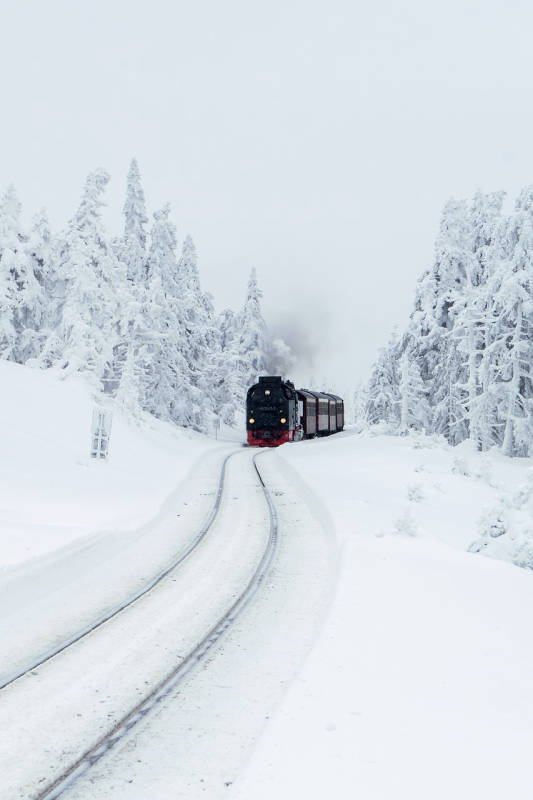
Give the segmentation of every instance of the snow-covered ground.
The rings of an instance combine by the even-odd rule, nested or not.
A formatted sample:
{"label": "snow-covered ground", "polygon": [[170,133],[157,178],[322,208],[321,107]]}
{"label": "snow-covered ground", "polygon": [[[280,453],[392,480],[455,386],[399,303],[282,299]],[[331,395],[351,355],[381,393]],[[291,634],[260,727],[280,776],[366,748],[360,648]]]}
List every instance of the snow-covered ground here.
{"label": "snow-covered ground", "polygon": [[[529,764],[533,735],[533,643],[528,633],[533,599],[533,573],[508,562],[528,563],[533,514],[531,461],[475,453],[468,444],[453,449],[434,438],[361,435],[348,431],[328,439],[287,445],[259,458],[280,518],[280,545],[269,581],[207,662],[66,795],[81,800],[112,797],[121,800],[233,797],[237,800],[359,797],[363,800],[532,797],[533,777]],[[121,596],[162,566],[188,540],[210,507],[222,458],[235,447],[152,421],[134,422],[115,412],[109,462],[96,464],[89,459],[89,429],[94,399],[85,385],[12,364],[0,363],[1,502],[0,532],[3,663],[23,661],[33,649]],[[205,613],[215,618],[226,601],[216,599],[218,590],[234,593],[224,557],[231,533],[235,562],[245,575],[253,559],[237,538],[264,525],[264,512],[256,512],[249,450],[236,455],[219,524],[197,558],[156,594],[58,659],[4,690],[3,715],[14,734],[0,751],[0,779],[13,797],[25,797],[25,787],[48,782],[51,763],[79,753],[90,737],[164,674],[182,650],[181,639]],[[50,754],[29,708],[51,729]]]}
{"label": "snow-covered ground", "polygon": [[[465,551],[486,527],[487,511],[496,506],[514,510],[518,502],[524,518],[505,535],[521,539],[524,530],[531,462],[505,459],[497,454],[479,455],[466,446],[453,449],[430,439],[344,436],[282,448],[283,458],[306,480],[311,495],[322,503],[337,537],[341,560],[337,590],[326,621],[310,655],[273,718],[233,795],[236,799],[358,797],[367,800],[457,798],[531,798],[533,788],[530,754],[533,743],[533,642],[528,633],[533,602],[533,574],[527,570]],[[510,557],[513,548],[501,548],[501,554]],[[529,536],[533,526],[529,512]]]}
{"label": "snow-covered ground", "polygon": [[199,435],[183,431],[145,415],[142,426],[115,411],[112,429],[109,460],[96,462],[90,458],[90,436],[93,407],[102,399],[94,396],[82,380],[61,381],[54,374],[8,362],[0,361],[0,569],[37,557],[99,531],[134,529],[151,519],[198,458],[221,444]]}

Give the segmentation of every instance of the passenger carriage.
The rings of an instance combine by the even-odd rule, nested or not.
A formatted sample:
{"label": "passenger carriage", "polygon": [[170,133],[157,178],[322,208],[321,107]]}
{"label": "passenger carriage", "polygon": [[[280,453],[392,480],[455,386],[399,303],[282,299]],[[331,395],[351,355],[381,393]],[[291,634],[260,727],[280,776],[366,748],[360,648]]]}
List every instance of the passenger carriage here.
{"label": "passenger carriage", "polygon": [[317,398],[312,392],[302,389],[297,390],[299,413],[299,418],[303,431],[304,438],[311,438],[315,436],[317,432],[317,407],[318,403]]}
{"label": "passenger carriage", "polygon": [[336,428],[337,432],[344,430],[344,403],[343,399],[338,396],[331,393],[326,394],[335,401]]}

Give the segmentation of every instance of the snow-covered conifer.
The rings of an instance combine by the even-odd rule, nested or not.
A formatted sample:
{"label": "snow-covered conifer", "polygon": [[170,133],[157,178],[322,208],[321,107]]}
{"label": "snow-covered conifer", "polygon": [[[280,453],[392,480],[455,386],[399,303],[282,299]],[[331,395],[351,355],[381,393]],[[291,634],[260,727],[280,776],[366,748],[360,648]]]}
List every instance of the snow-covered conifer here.
{"label": "snow-covered conifer", "polygon": [[124,232],[123,239],[119,246],[120,258],[126,265],[128,279],[136,285],[143,281],[146,265],[146,226],[148,222],[144,192],[142,188],[140,174],[137,161],[132,159],[127,178],[126,198],[123,209],[124,219]]}
{"label": "snow-covered conifer", "polygon": [[59,281],[55,263],[55,244],[46,210],[42,208],[33,218],[31,228],[25,246],[25,250],[28,262],[28,272],[31,276],[27,292],[19,296],[25,307],[25,326],[19,337],[20,360],[24,363],[39,363],[40,356],[46,340],[59,321],[58,296]]}
{"label": "snow-covered conifer", "polygon": [[40,280],[42,270],[34,259],[28,249],[28,236],[21,231],[20,220],[21,207],[13,187],[9,187],[3,198],[0,208],[0,278],[2,302],[2,356],[20,363],[24,363],[38,355],[42,342],[47,303],[44,287]]}
{"label": "snow-covered conifer", "polygon": [[20,204],[13,186],[9,186],[0,202],[0,358],[16,361],[17,351],[17,329],[19,298],[19,275],[24,272],[24,262],[25,258],[22,248],[22,238],[20,232]]}
{"label": "snow-covered conifer", "polygon": [[255,383],[260,375],[267,373],[267,352],[268,342],[266,325],[261,313],[261,303],[262,293],[258,286],[256,269],[253,268],[248,282],[246,298],[244,306],[237,319],[237,348],[239,360],[238,368],[240,373],[243,395],[247,387]]}
{"label": "snow-covered conifer", "polygon": [[183,351],[189,363],[193,382],[209,397],[211,393],[210,387],[213,377],[212,356],[218,348],[218,333],[214,315],[214,309],[210,295],[201,289],[197,260],[197,253],[192,237],[187,235],[183,243],[181,255],[178,264],[178,289],[184,315],[186,344]]}
{"label": "snow-covered conifer", "polygon": [[364,412],[365,421],[371,425],[382,422],[394,428],[398,426],[400,419],[400,395],[399,390],[400,378],[398,368],[398,349],[395,335],[392,336],[388,346],[380,349],[377,359],[373,368],[366,392],[366,404]]}
{"label": "snow-covered conifer", "polygon": [[124,235],[113,243],[113,249],[124,268],[124,273],[127,279],[122,288],[118,310],[118,340],[114,347],[112,364],[107,381],[109,387],[117,396],[117,400],[122,406],[134,411],[140,402],[142,380],[147,368],[142,356],[144,346],[150,337],[150,322],[146,317],[147,294],[147,243],[146,226],[148,222],[144,195],[137,161],[132,159],[127,177],[126,196],[123,208],[124,222]]}
{"label": "snow-covered conifer", "polygon": [[215,351],[214,380],[212,384],[213,396],[213,412],[227,425],[233,425],[239,412],[243,409],[243,388],[238,368],[239,358],[237,346],[238,340],[236,326],[236,316],[231,309],[225,309],[215,321],[217,328],[217,347]]}
{"label": "snow-covered conifer", "polygon": [[46,345],[44,357],[68,373],[83,372],[91,376],[93,381],[99,385],[112,364],[114,347],[117,337],[118,302],[117,293],[122,283],[121,266],[107,243],[101,217],[102,195],[109,180],[108,174],[102,170],[96,170],[88,175],[79,209],[69,224],[58,251],[58,269],[64,282],[64,295],[61,305],[61,317],[57,330]]}
{"label": "snow-covered conifer", "polygon": [[151,341],[148,347],[149,367],[146,373],[142,390],[143,406],[156,416],[201,430],[206,426],[205,398],[195,384],[191,362],[189,358],[190,344],[187,332],[185,311],[180,292],[180,282],[176,248],[177,244],[175,227],[169,218],[170,208],[167,203],[160,211],[155,212],[151,235],[151,244],[148,257],[147,279],[148,287],[147,301],[153,323]]}
{"label": "snow-covered conifer", "polygon": [[465,409],[467,398],[464,380],[464,360],[462,355],[458,350],[457,343],[452,337],[448,336],[441,346],[440,354],[439,371],[431,385],[432,397],[432,421],[430,430],[434,433],[444,436],[450,444],[456,445],[468,438],[468,421]]}
{"label": "snow-covered conifer", "polygon": [[220,314],[218,318],[218,330],[219,328],[221,346],[223,350],[229,349],[235,341],[236,337],[236,327],[237,323],[236,316],[232,309],[224,309]]}
{"label": "snow-covered conifer", "polygon": [[515,213],[507,230],[506,250],[509,256],[509,262],[494,298],[495,308],[504,333],[507,350],[507,371],[505,385],[503,452],[508,455],[529,455],[533,447],[533,389],[531,377],[533,321],[533,185],[524,189],[517,200]]}
{"label": "snow-covered conifer", "polygon": [[406,347],[400,361],[400,380],[399,384],[400,406],[400,414],[399,429],[400,433],[406,433],[410,430],[427,430],[430,416],[425,389],[416,358],[411,357],[410,349]]}

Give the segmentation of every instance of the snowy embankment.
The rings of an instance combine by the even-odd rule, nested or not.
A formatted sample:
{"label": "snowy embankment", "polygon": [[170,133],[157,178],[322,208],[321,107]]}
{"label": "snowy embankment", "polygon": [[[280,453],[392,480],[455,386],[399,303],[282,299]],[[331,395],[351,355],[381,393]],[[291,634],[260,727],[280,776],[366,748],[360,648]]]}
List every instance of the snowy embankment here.
{"label": "snowy embankment", "polygon": [[533,642],[528,634],[533,597],[533,572],[467,551],[494,517],[491,508],[505,509],[507,533],[494,539],[503,557],[514,559],[516,542],[525,543],[527,519],[531,537],[530,461],[505,459],[498,454],[479,455],[465,445],[454,449],[430,439],[347,435],[280,448],[280,454],[306,480],[311,496],[322,502],[334,528],[340,549],[341,565],[336,593],[324,626],[305,665],[272,718],[232,796],[238,800],[301,797],[359,797],[365,800],[459,798],[531,798],[533,791],[530,752],[533,739]]}
{"label": "snowy embankment", "polygon": [[165,500],[201,455],[220,444],[205,437],[178,429],[145,415],[141,427],[115,411],[111,436],[109,461],[97,462],[90,459],[90,433],[93,408],[98,399],[82,380],[63,381],[53,374],[7,362],[0,362],[0,445],[2,449],[0,463],[0,569],[12,566],[68,545],[101,530],[128,530],[137,528],[156,515]]}

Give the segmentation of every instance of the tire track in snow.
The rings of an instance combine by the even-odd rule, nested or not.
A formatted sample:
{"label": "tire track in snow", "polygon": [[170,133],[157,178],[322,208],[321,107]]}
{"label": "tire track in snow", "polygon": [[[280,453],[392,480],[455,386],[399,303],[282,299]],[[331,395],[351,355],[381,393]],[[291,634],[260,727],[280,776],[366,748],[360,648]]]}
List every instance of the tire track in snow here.
{"label": "tire track in snow", "polygon": [[[244,590],[230,608],[220,619],[204,638],[175,669],[154,688],[149,694],[115,725],[113,729],[100,739],[79,759],[36,796],[35,800],[58,800],[70,787],[119,743],[129,731],[161,703],[211,650],[241,614],[262,585],[267,575],[275,553],[278,539],[278,517],[271,497],[257,465],[258,453],[253,458],[253,465],[265,497],[269,509],[270,531],[267,546],[251,579]],[[227,462],[235,453],[226,458],[223,467],[223,472]],[[217,498],[219,507],[222,492]],[[216,516],[215,512],[210,525]]]}

